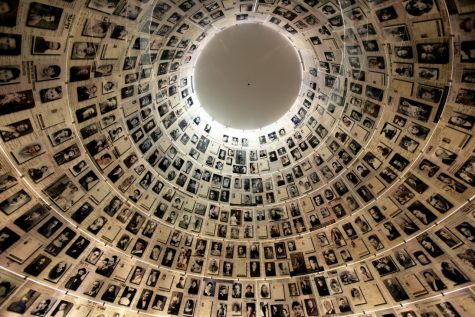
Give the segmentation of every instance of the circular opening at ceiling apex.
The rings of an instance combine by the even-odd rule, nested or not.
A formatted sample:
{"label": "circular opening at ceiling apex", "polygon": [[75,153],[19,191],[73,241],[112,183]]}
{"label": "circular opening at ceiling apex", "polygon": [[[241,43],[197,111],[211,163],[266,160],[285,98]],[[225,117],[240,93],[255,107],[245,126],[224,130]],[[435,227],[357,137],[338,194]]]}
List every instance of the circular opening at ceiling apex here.
{"label": "circular opening at ceiling apex", "polygon": [[209,41],[200,54],[196,63],[194,73],[194,84],[198,99],[205,110],[213,119],[226,126],[238,129],[250,130],[267,126],[282,117],[291,107],[298,96],[302,80],[300,60],[296,51],[288,39],[273,29],[259,24],[242,24],[230,27],[218,33]]}

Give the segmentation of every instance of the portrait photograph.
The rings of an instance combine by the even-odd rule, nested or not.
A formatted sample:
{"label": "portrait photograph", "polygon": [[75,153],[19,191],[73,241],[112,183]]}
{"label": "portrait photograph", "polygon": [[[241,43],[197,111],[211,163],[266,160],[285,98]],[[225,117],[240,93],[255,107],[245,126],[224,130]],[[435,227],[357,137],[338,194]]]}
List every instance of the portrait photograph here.
{"label": "portrait photograph", "polygon": [[[379,51],[379,46],[377,41],[375,40],[370,40],[368,41],[363,41],[363,46],[366,52],[375,52]],[[363,78],[364,80],[364,77]]]}
{"label": "portrait photograph", "polygon": [[440,101],[443,93],[443,89],[438,88],[424,85],[418,85],[418,87],[416,90],[416,96],[419,98],[430,102],[437,103]]}
{"label": "portrait photograph", "polygon": [[93,118],[97,116],[97,107],[94,103],[93,105],[87,106],[79,109],[75,112],[78,123],[81,123]]}
{"label": "portrait photograph", "polygon": [[42,103],[46,103],[61,99],[62,99],[63,95],[63,90],[61,86],[55,86],[57,87],[45,88],[47,89],[42,89],[39,91],[40,97],[40,99]]}
{"label": "portrait photograph", "polygon": [[72,240],[76,235],[76,233],[71,229],[66,227],[55,237],[51,243],[46,246],[44,250],[48,253],[54,256],[57,256]]}
{"label": "portrait photograph", "polygon": [[467,130],[472,130],[473,127],[475,123],[475,117],[465,114],[458,112],[453,112],[451,116],[449,117],[448,122],[451,125]]}
{"label": "portrait photograph", "polygon": [[151,308],[155,310],[162,311],[164,311],[164,308],[167,302],[167,297],[162,295],[156,294],[152,303],[152,304]]}
{"label": "portrait photograph", "polygon": [[85,194],[72,181],[67,175],[63,175],[44,189],[43,188],[43,192],[52,200],[64,211],[68,210],[72,206]]}
{"label": "portrait photograph", "polygon": [[442,228],[436,231],[435,230],[435,235],[442,241],[443,241],[446,246],[452,249],[454,249],[462,245],[464,243],[447,228]]}
{"label": "portrait photograph", "polygon": [[62,40],[58,43],[58,38],[53,37],[33,36],[32,40],[31,51],[31,55],[61,55],[62,52],[61,49],[64,48],[64,43]]}
{"label": "portrait photograph", "polygon": [[[73,66],[69,68],[69,80],[70,82],[74,82],[86,80],[90,79],[91,75],[91,65],[86,65],[82,66]],[[101,77],[99,76],[94,76],[97,77]],[[112,66],[111,69],[112,71]]]}
{"label": "portrait photograph", "polygon": [[63,9],[56,7],[40,3],[34,2],[30,4],[26,25],[30,27],[43,29],[50,30],[56,30],[60,22],[63,11]]}
{"label": "portrait photograph", "polygon": [[6,1],[4,5],[5,9],[0,12],[0,26],[5,27],[12,27],[16,26],[17,22],[18,9],[19,5],[19,0],[14,0],[12,1]]}
{"label": "portrait photograph", "polygon": [[439,70],[438,68],[426,67],[419,67],[417,71],[417,75],[422,79],[427,80],[434,80],[434,81],[439,79]]}
{"label": "portrait photograph", "polygon": [[419,63],[430,64],[447,64],[449,61],[449,47],[448,43],[426,43],[422,44],[416,44],[417,50],[417,55]]}
{"label": "portrait photograph", "polygon": [[46,238],[49,238],[55,234],[63,224],[63,222],[62,222],[54,216],[52,216],[36,231]]}
{"label": "portrait photograph", "polygon": [[440,256],[444,254],[445,252],[440,248],[438,244],[436,244],[432,238],[426,233],[423,234],[417,237],[417,240],[419,243],[431,257],[435,258]]}
{"label": "portrait photograph", "polygon": [[392,20],[397,18],[399,16],[398,15],[394,7],[393,6],[389,6],[382,9],[376,10],[376,15],[378,18],[380,22],[384,22]]}
{"label": "portrait photograph", "polygon": [[55,305],[57,300],[56,298],[46,295],[41,295],[35,305],[33,307],[31,311],[31,315],[36,316],[45,317],[51,310]]}
{"label": "portrait photograph", "polygon": [[51,315],[53,317],[57,317],[68,316],[69,312],[70,312],[74,305],[73,303],[63,300],[61,300],[58,304],[53,311]]}
{"label": "portrait photograph", "polygon": [[35,107],[35,103],[32,90],[27,90],[25,91],[21,91],[13,93],[0,94],[0,116],[22,111],[25,110],[30,109]]}
{"label": "portrait photograph", "polygon": [[17,178],[16,178],[9,173],[7,173],[0,176],[0,193],[2,193],[9,189],[10,188],[18,184],[18,182]]}
{"label": "portrait photograph", "polygon": [[19,65],[6,65],[0,67],[0,85],[3,85],[16,84],[20,83],[22,73],[21,69]]}
{"label": "portrait photograph", "polygon": [[471,156],[468,160],[464,162],[464,163],[456,173],[455,176],[471,186],[475,186],[475,172],[473,168],[473,167],[475,163],[475,156]]}
{"label": "portrait photograph", "polygon": [[462,41],[460,47],[460,61],[463,63],[471,63],[475,62],[475,57],[473,53],[472,53],[475,46],[475,41]]}
{"label": "portrait photograph", "polygon": [[399,271],[398,267],[397,266],[394,262],[391,256],[385,256],[373,261],[372,262],[372,263],[374,267],[378,272],[380,276],[384,276]]}
{"label": "portrait photograph", "polygon": [[82,35],[87,37],[104,38],[108,32],[109,28],[111,25],[111,23],[93,19],[88,19],[85,23],[83,28]]}
{"label": "portrait photograph", "polygon": [[89,0],[87,4],[87,7],[104,13],[111,14],[114,12],[118,5],[120,1],[121,0],[109,0],[105,3],[101,0]]}
{"label": "portrait photograph", "polygon": [[53,63],[37,63],[39,64],[35,64],[35,78],[37,82],[49,81],[52,80],[59,79],[61,75],[61,70],[62,72],[61,66],[58,65]]}
{"label": "portrait photograph", "polygon": [[[87,170],[88,166],[85,160],[82,160],[80,161],[69,168],[69,169],[73,175],[73,176],[77,176],[81,174],[86,170]],[[108,159],[104,160],[107,161],[107,160]]]}
{"label": "portrait photograph", "polygon": [[444,164],[447,165],[452,165],[456,159],[457,159],[458,155],[457,153],[453,152],[442,147],[438,147],[435,151],[434,153],[437,158]]}
{"label": "portrait photograph", "polygon": [[357,27],[357,31],[359,35],[364,36],[371,35],[375,35],[376,33],[376,31],[374,25],[371,23],[366,23],[368,24],[364,24]]}
{"label": "portrait photograph", "polygon": [[464,239],[466,239],[472,243],[475,242],[475,229],[469,222],[465,221],[455,227],[456,230],[462,235]]}
{"label": "portrait photograph", "polygon": [[6,308],[8,312],[13,312],[19,314],[25,314],[26,312],[30,307],[37,299],[40,295],[40,293],[39,292],[32,289],[27,289],[29,290],[24,290],[19,294],[12,298],[12,299]]}
{"label": "portrait photograph", "polygon": [[409,299],[409,297],[406,291],[401,284],[397,278],[393,277],[386,280],[383,280],[383,282],[389,292],[395,301],[398,302]]}
{"label": "portrait photograph", "polygon": [[4,303],[15,291],[21,284],[22,282],[19,278],[7,273],[2,271],[1,273],[0,271],[0,289],[2,290],[0,293],[0,305]]}
{"label": "portrait photograph", "polygon": [[20,239],[20,235],[15,232],[9,228],[7,227],[3,227],[5,228],[0,229],[0,237],[3,237],[0,241],[0,254],[11,247],[13,245]]}
{"label": "portrait photograph", "polygon": [[122,7],[118,7],[114,12],[113,14],[133,21],[137,19],[142,10],[142,8],[138,6],[131,4],[125,3]]}
{"label": "portrait photograph", "polygon": [[87,173],[79,179],[79,182],[85,191],[88,191],[92,189],[95,185],[99,183],[99,179],[97,175],[93,172],[95,171],[90,171]]}
{"label": "portrait photograph", "polygon": [[437,219],[437,216],[427,208],[424,204],[419,201],[415,201],[410,205],[408,207],[409,211],[415,216],[415,218],[425,225],[427,225],[431,223]]}
{"label": "portrait photograph", "polygon": [[53,157],[56,162],[58,165],[62,165],[70,162],[74,160],[80,156],[81,152],[77,144],[72,144],[74,145],[69,146],[62,150],[54,154]]}
{"label": "portrait photograph", "polygon": [[403,24],[404,25],[397,25],[385,27],[383,30],[386,37],[393,42],[402,42],[409,41],[411,38],[407,26]]}
{"label": "portrait photograph", "polygon": [[0,47],[0,56],[17,56],[21,54],[22,50],[22,35],[18,34],[6,33],[0,33],[0,41],[2,44]]}
{"label": "portrait photograph", "polygon": [[3,127],[0,127],[0,136],[4,142],[8,142],[29,134],[31,134],[34,130],[32,123],[29,119],[26,119],[14,122],[13,122]]}
{"label": "portrait photograph", "polygon": [[101,298],[103,301],[110,302],[114,302],[121,288],[122,287],[117,286],[113,284],[109,284],[105,291],[102,295]]}
{"label": "portrait photograph", "polygon": [[398,104],[397,112],[398,112],[411,118],[426,122],[428,121],[432,110],[432,107],[417,101],[406,99],[408,98],[401,97],[399,101],[399,106]]}
{"label": "portrait photograph", "polygon": [[93,59],[95,58],[99,48],[99,43],[87,42],[74,42],[72,46],[71,59],[84,60],[89,59]]}
{"label": "portrait photograph", "polygon": [[31,201],[31,197],[26,191],[22,189],[6,199],[1,202],[0,203],[0,210],[6,214],[7,215],[9,215],[13,213]]}
{"label": "portrait photograph", "polygon": [[457,317],[461,317],[461,316],[453,305],[449,302],[443,302],[435,305],[438,308],[439,312],[443,314],[444,317],[450,317],[452,316]]}
{"label": "portrait photograph", "polygon": [[393,75],[395,75],[409,78],[413,77],[414,73],[414,65],[411,63],[393,63],[394,67],[392,71],[393,71]]}
{"label": "portrait photograph", "polygon": [[64,275],[67,272],[71,265],[68,263],[64,261],[59,261],[59,262],[52,266],[44,279],[52,283],[56,284]]}
{"label": "portrait photograph", "polygon": [[48,257],[44,255],[38,255],[36,258],[25,267],[24,272],[35,277],[36,277],[42,273],[51,262],[51,258]]}
{"label": "portrait photograph", "polygon": [[41,204],[37,204],[28,210],[14,221],[15,225],[22,229],[23,231],[28,232],[33,228],[40,222],[47,217],[50,212],[49,207]]}
{"label": "portrait photograph", "polygon": [[445,213],[454,207],[454,205],[440,194],[433,194],[426,200],[429,204],[430,205],[439,212],[443,214]]}

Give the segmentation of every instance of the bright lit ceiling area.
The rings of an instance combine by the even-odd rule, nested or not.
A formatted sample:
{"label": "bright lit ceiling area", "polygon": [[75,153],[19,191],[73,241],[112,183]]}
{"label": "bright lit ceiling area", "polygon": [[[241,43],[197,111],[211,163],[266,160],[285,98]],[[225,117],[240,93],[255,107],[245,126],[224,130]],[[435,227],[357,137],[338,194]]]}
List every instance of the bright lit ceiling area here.
{"label": "bright lit ceiling area", "polygon": [[302,67],[296,50],[290,41],[277,31],[261,24],[246,23],[230,27],[216,34],[209,41],[201,52],[197,60],[194,72],[194,86],[198,99],[205,110],[210,116],[223,125],[237,129],[252,130],[265,127],[281,118],[293,105],[298,95],[302,81]]}

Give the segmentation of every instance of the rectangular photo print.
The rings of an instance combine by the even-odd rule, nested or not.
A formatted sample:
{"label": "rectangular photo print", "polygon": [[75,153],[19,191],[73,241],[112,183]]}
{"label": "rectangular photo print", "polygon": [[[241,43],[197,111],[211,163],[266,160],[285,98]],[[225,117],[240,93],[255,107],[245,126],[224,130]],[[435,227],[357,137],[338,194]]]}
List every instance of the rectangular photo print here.
{"label": "rectangular photo print", "polygon": [[79,189],[77,185],[73,183],[67,175],[63,175],[53,183],[46,187],[43,191],[53,202],[64,211],[68,210],[72,206],[84,195],[83,191]]}
{"label": "rectangular photo print", "polygon": [[19,148],[11,152],[12,156],[15,158],[16,162],[20,165],[37,157],[40,156],[45,153],[44,147],[42,144],[38,143],[31,143],[27,145]]}
{"label": "rectangular photo print", "polygon": [[14,292],[17,288],[23,284],[23,279],[20,278],[10,274],[6,271],[0,270],[0,285],[3,289],[3,291],[0,295],[0,305],[2,305]]}
{"label": "rectangular photo print", "polygon": [[62,47],[64,50],[64,41],[58,42],[58,38],[54,37],[33,36],[31,48],[31,55],[62,55]]}
{"label": "rectangular photo print", "polygon": [[26,91],[13,92],[4,94],[0,94],[0,116],[18,112],[33,108],[35,107],[35,103],[32,90],[24,90]]}
{"label": "rectangular photo print", "polygon": [[1,80],[0,81],[0,85],[16,84],[20,82],[21,70],[21,66],[19,65],[6,65],[0,67],[0,74],[2,74],[3,75]]}
{"label": "rectangular photo print", "polygon": [[13,213],[31,201],[31,197],[25,190],[21,189],[21,190],[17,192],[11,196],[1,202],[0,203],[0,210],[6,214],[7,215],[9,215]]}

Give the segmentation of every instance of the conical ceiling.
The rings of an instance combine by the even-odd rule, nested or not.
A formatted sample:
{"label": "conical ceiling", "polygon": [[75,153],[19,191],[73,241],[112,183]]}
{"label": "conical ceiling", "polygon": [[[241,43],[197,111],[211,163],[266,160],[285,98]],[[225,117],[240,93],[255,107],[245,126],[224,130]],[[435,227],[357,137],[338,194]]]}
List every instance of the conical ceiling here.
{"label": "conical ceiling", "polygon": [[[198,316],[291,317],[345,315],[423,317],[472,316],[475,251],[474,206],[472,202],[475,180],[473,127],[475,123],[474,54],[475,7],[471,1],[409,0],[257,1],[49,0],[0,1],[0,267],[0,316]],[[215,106],[218,112],[230,107],[221,118],[208,107],[221,94],[220,79],[199,79],[211,69],[212,59],[200,69],[200,59],[219,37],[237,27],[264,28],[291,48],[293,56],[266,66],[273,76],[263,78],[265,58],[232,54],[227,66],[250,65],[256,69],[247,87],[241,87],[243,101],[252,95],[244,93],[249,87],[261,102],[238,124],[236,105]],[[291,96],[280,111],[268,110],[278,95]],[[200,84],[207,89],[208,103],[198,92]],[[231,74],[219,77],[232,83],[236,78]],[[248,34],[249,42],[259,34]],[[293,93],[284,92],[292,84]]]}

